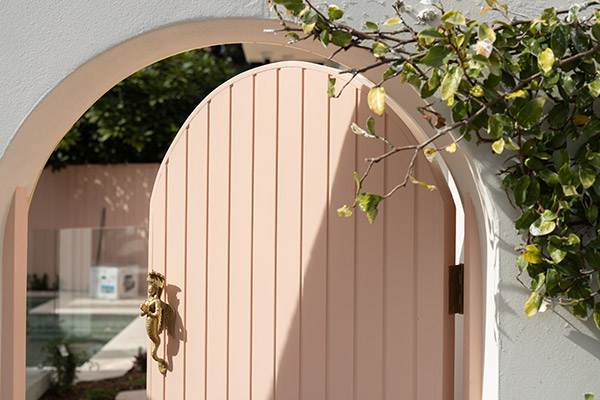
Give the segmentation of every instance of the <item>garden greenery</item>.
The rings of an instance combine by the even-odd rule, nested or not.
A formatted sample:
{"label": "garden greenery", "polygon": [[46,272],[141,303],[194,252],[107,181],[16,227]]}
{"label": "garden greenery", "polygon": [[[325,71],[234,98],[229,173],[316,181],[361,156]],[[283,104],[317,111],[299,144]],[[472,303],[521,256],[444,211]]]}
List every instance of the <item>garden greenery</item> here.
{"label": "garden greenery", "polygon": [[[367,67],[346,71],[353,76],[379,66],[388,66],[381,80],[368,94],[368,104],[373,113],[382,116],[385,106],[385,83],[392,78],[415,85],[423,99],[432,99],[430,104],[419,109],[437,132],[419,145],[398,147],[377,135],[374,120],[369,117],[363,129],[356,123],[351,126],[354,132],[367,138],[384,140],[389,148],[386,153],[368,160],[366,171],[360,177],[356,172],[357,194],[353,204],[339,208],[340,216],[349,216],[356,207],[365,212],[371,223],[376,217],[378,204],[398,189],[410,183],[419,184],[432,191],[434,187],[414,176],[414,160],[422,155],[432,161],[439,152],[454,153],[457,142],[465,139],[490,144],[492,151],[504,157],[502,189],[506,190],[513,205],[521,211],[514,227],[524,236],[524,244],[518,250],[517,265],[520,271],[516,278],[532,292],[525,304],[526,316],[537,314],[544,299],[569,307],[575,316],[583,319],[591,315],[600,329],[600,230],[599,219],[600,191],[600,119],[593,108],[600,93],[600,11],[591,8],[600,3],[594,2],[564,10],[546,9],[535,19],[511,19],[507,6],[495,0],[486,0],[487,6],[481,13],[496,12],[502,19],[491,23],[469,19],[458,10],[446,11],[441,3],[434,3],[441,17],[440,25],[417,30],[404,21],[405,5],[399,1],[394,4],[395,15],[384,22],[366,21],[363,28],[357,29],[342,23],[344,12],[336,6],[315,7],[309,0],[270,0],[282,24],[281,30],[293,41],[316,39],[332,50],[332,56],[351,47],[369,50],[375,58]],[[413,156],[397,186],[388,193],[375,194],[361,191],[361,186],[375,164],[401,151],[413,152]],[[440,102],[451,108],[452,122],[448,121],[432,107]],[[435,145],[442,136],[452,136],[451,144],[441,147]],[[328,90],[331,97],[335,96],[335,82],[331,79]],[[520,277],[525,272],[532,280],[527,287]],[[287,23],[288,16],[294,17],[300,26]]]}

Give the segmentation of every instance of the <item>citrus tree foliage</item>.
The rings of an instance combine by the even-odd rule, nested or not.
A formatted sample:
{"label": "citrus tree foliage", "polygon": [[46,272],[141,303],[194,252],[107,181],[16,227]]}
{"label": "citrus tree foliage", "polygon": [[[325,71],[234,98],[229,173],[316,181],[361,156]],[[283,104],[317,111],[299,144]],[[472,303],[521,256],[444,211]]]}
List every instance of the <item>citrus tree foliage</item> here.
{"label": "citrus tree foliage", "polygon": [[[353,204],[339,209],[340,216],[349,216],[356,207],[365,212],[372,223],[377,214],[377,205],[399,188],[413,182],[431,190],[435,188],[413,176],[415,158],[421,153],[431,160],[440,152],[454,153],[458,141],[465,139],[491,145],[491,150],[505,158],[502,187],[521,214],[514,225],[526,242],[517,251],[518,280],[524,272],[531,278],[527,287],[531,293],[524,308],[528,317],[538,312],[544,298],[569,307],[576,317],[585,318],[592,314],[600,329],[600,304],[598,285],[600,266],[600,228],[599,222],[600,181],[597,177],[600,166],[600,119],[593,108],[600,93],[600,12],[589,9],[595,2],[561,11],[551,8],[544,10],[538,18],[527,20],[510,20],[507,6],[495,0],[486,0],[488,7],[481,12],[496,12],[500,20],[490,23],[468,18],[459,11],[446,11],[441,4],[434,4],[439,10],[441,24],[416,30],[404,22],[402,1],[395,3],[393,16],[386,21],[366,21],[363,27],[355,28],[342,23],[344,12],[336,6],[314,7],[309,0],[272,0],[283,25],[282,29],[292,41],[316,39],[335,53],[353,46],[372,52],[374,60],[371,65],[347,72],[353,75],[384,65],[388,67],[381,80],[369,93],[368,104],[375,114],[382,115],[385,105],[385,82],[393,78],[414,85],[424,99],[431,99],[431,104],[419,109],[437,132],[420,145],[397,147],[377,135],[373,119],[366,120],[365,129],[354,123],[351,130],[367,138],[384,140],[390,149],[387,153],[367,160],[366,172],[359,176],[356,172],[357,194]],[[388,193],[363,193],[360,186],[374,164],[401,151],[413,152],[413,157],[397,186]],[[451,108],[452,121],[446,121],[432,106],[437,103]],[[441,148],[436,145],[436,140],[452,132],[452,143]],[[296,18],[300,26],[287,24],[286,13]],[[334,97],[334,82],[330,82],[329,94]]]}
{"label": "citrus tree foliage", "polygon": [[164,156],[178,130],[185,120],[202,99],[223,82],[250,67],[245,60],[240,46],[216,46],[216,47],[186,52],[153,64],[135,73],[119,83],[98,100],[74,125],[55,149],[48,162],[54,170],[69,164],[98,163],[160,162]]}

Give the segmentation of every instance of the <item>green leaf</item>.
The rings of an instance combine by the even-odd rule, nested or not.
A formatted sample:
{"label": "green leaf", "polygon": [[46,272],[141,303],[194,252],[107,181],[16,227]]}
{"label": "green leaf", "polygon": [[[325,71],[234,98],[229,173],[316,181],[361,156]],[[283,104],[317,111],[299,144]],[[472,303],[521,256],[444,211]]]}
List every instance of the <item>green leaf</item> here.
{"label": "green leaf", "polygon": [[527,194],[527,189],[530,184],[530,180],[529,176],[525,175],[519,178],[516,183],[513,194],[515,198],[515,202],[517,206],[519,206],[525,203]]}
{"label": "green leaf", "polygon": [[515,222],[515,226],[518,230],[527,229],[528,229],[531,224],[536,220],[538,219],[538,213],[533,209],[529,209],[523,213]]}
{"label": "green leaf", "polygon": [[496,39],[496,35],[493,29],[490,28],[487,23],[483,22],[480,26],[479,24],[478,33],[478,39],[481,40],[489,39],[492,43],[494,43]]}
{"label": "green leaf", "polygon": [[353,172],[353,177],[355,181],[356,185],[356,193],[359,193],[361,188],[361,185],[360,178],[357,172],[355,172],[357,171]]}
{"label": "green leaf", "polygon": [[551,46],[557,58],[562,58],[565,53],[568,46],[569,38],[569,27],[565,25],[558,25],[554,30],[551,35]]}
{"label": "green leaf", "polygon": [[600,131],[600,119],[598,119],[594,117],[586,122],[581,132],[583,135],[592,137],[597,135]]}
{"label": "green leaf", "polygon": [[328,81],[328,89],[327,91],[328,97],[335,97],[335,88],[336,78],[329,78]]}
{"label": "green leaf", "polygon": [[531,206],[535,204],[539,199],[541,189],[540,186],[538,179],[534,178],[532,178],[528,189],[526,195],[525,201],[523,204],[526,206]]}
{"label": "green leaf", "polygon": [[480,85],[476,85],[471,88],[469,92],[470,94],[471,95],[475,97],[481,97],[484,95],[484,91]]}
{"label": "green leaf", "polygon": [[565,164],[569,162],[570,158],[568,151],[565,149],[558,149],[553,152],[552,157],[555,169],[558,170]]}
{"label": "green leaf", "polygon": [[286,37],[290,37],[292,41],[298,41],[299,39],[299,35],[294,32],[290,32],[285,35]]}
{"label": "green leaf", "polygon": [[550,244],[548,245],[548,249],[551,259],[552,257],[553,262],[557,264],[561,262],[565,257],[567,255],[567,251],[559,247],[555,247],[554,245]]}
{"label": "green leaf", "polygon": [[521,272],[522,271],[525,270],[529,265],[529,263],[527,262],[522,254],[520,254],[517,258],[516,262],[517,266]]}
{"label": "green leaf", "polygon": [[546,74],[552,71],[555,61],[555,57],[553,52],[551,48],[546,48],[545,50],[538,54],[538,65],[541,70]]}
{"label": "green leaf", "polygon": [[544,272],[540,273],[532,280],[531,285],[531,290],[538,292],[544,284],[546,280],[546,277]]}
{"label": "green leaf", "polygon": [[516,117],[517,122],[524,128],[531,128],[534,126],[536,126],[539,121],[542,114],[545,101],[545,97],[538,97],[529,101],[519,112]]}
{"label": "green leaf", "polygon": [[443,45],[437,45],[430,48],[426,55],[421,59],[421,62],[427,65],[431,66],[435,68],[441,67],[444,63],[445,58],[452,53]]}
{"label": "green leaf", "polygon": [[441,75],[438,69],[434,69],[431,73],[431,75],[427,81],[425,85],[423,85],[421,92],[421,98],[425,98],[429,97],[435,93],[439,87],[441,83]]}
{"label": "green leaf", "polygon": [[372,53],[377,57],[381,57],[383,56],[389,51],[387,47],[383,44],[379,42],[374,42],[372,45]]}
{"label": "green leaf", "polygon": [[330,19],[335,20],[342,18],[342,17],[344,14],[344,12],[334,5],[330,5],[328,9],[328,15]]}
{"label": "green leaf", "polygon": [[[594,308],[594,312],[593,315],[594,321],[598,329],[600,329],[600,303],[596,303]],[[593,396],[592,394],[589,398],[593,400]],[[588,400],[588,394],[586,394],[586,400]]]}
{"label": "green leaf", "polygon": [[337,209],[337,212],[339,216],[344,218],[349,217],[352,215],[352,209],[347,205],[345,205]]}
{"label": "green leaf", "polygon": [[524,162],[525,166],[531,170],[536,171],[540,171],[544,168],[544,164],[538,159],[534,157],[527,157]]}
{"label": "green leaf", "polygon": [[537,314],[542,302],[542,297],[539,293],[535,292],[532,292],[530,296],[525,305],[525,310],[527,317],[531,317]]}
{"label": "green leaf", "polygon": [[319,36],[321,41],[325,48],[326,47],[327,47],[330,41],[329,32],[325,30],[323,30]]}
{"label": "green leaf", "polygon": [[335,30],[332,32],[331,39],[331,43],[335,44],[335,45],[343,48],[348,47],[351,43],[352,39],[352,35],[348,32],[343,31],[339,30]]}
{"label": "green leaf", "polygon": [[375,121],[373,117],[369,117],[367,120],[367,128],[369,132],[373,135],[375,135]]}
{"label": "green leaf", "polygon": [[588,221],[590,224],[594,224],[596,221],[598,217],[598,207],[594,204],[593,203],[586,211],[586,217]]}
{"label": "green leaf", "polygon": [[467,103],[462,101],[457,101],[452,108],[452,118],[454,122],[456,122],[460,120],[466,116],[467,114],[468,109],[468,105]]}
{"label": "green leaf", "polygon": [[492,147],[493,151],[497,154],[502,154],[502,153],[504,150],[505,142],[503,138],[501,138],[492,143]]}
{"label": "green leaf", "polygon": [[368,104],[370,109],[377,115],[382,116],[385,110],[385,89],[382,87],[375,87],[369,90],[367,101],[368,99]]}
{"label": "green leaf", "polygon": [[546,273],[546,292],[553,292],[553,289],[558,285],[560,278],[560,274],[553,268],[549,268]]}
{"label": "green leaf", "polygon": [[[584,400],[594,400],[594,395],[591,393],[585,393],[584,396]],[[595,315],[594,314],[594,319],[596,319]],[[597,325],[598,327],[598,322]],[[600,327],[599,328],[600,330]]]}
{"label": "green leaf", "polygon": [[580,167],[579,173],[579,177],[581,182],[585,189],[587,189],[591,187],[594,183],[595,182],[597,173],[595,168],[587,166],[582,166],[584,167]]}
{"label": "green leaf", "polygon": [[542,219],[546,221],[553,221],[557,219],[557,214],[551,210],[550,209],[546,209],[542,214]]}
{"label": "green leaf", "polygon": [[443,100],[447,100],[455,95],[457,91],[463,76],[463,70],[457,66],[453,66],[444,76],[441,86],[441,95]]}
{"label": "green leaf", "polygon": [[543,236],[552,233],[556,227],[556,223],[553,221],[547,221],[540,217],[529,227],[529,231],[531,235],[536,236]]}
{"label": "green leaf", "polygon": [[367,212],[367,217],[370,224],[373,224],[375,220],[378,213],[378,209],[376,208],[373,209],[368,211]]}
{"label": "green leaf", "polygon": [[598,77],[588,84],[588,88],[591,95],[595,97],[598,97],[600,94],[600,77]]}
{"label": "green leaf", "polygon": [[443,21],[451,25],[466,25],[466,20],[464,16],[459,11],[453,10],[455,11],[451,11],[447,12],[441,17],[442,21]]}
{"label": "green leaf", "polygon": [[519,150],[520,148],[520,146],[515,142],[514,142],[512,138],[507,136],[505,140],[506,141],[505,146],[507,148],[511,150]]}
{"label": "green leaf", "polygon": [[500,138],[503,132],[510,132],[514,130],[514,124],[512,118],[505,114],[493,114],[488,120],[488,133],[491,138],[496,139]]}
{"label": "green leaf", "polygon": [[417,34],[418,38],[423,41],[424,40],[435,40],[446,39],[445,35],[434,28],[430,28],[422,31]]}
{"label": "green leaf", "polygon": [[366,20],[365,25],[367,28],[368,29],[374,32],[375,32],[379,30],[378,25],[370,21],[367,21]]}
{"label": "green leaf", "polygon": [[541,252],[536,246],[532,245],[528,245],[525,250],[523,254],[524,258],[529,262],[533,264],[538,264],[542,262],[542,259]]}
{"label": "green leaf", "polygon": [[571,197],[579,197],[579,193],[577,191],[576,187],[573,185],[562,185],[563,194],[566,196]]}
{"label": "green leaf", "polygon": [[600,23],[597,23],[593,25],[592,30],[592,34],[597,41],[600,41]]}
{"label": "green leaf", "polygon": [[540,172],[540,178],[549,185],[552,186],[557,185],[555,184],[559,183],[559,178],[558,174],[552,171],[546,169]]}
{"label": "green leaf", "polygon": [[381,196],[369,193],[362,193],[357,196],[356,200],[359,207],[362,211],[368,213],[367,215],[371,224],[374,220],[377,214],[375,211],[375,213],[371,212],[376,209],[378,205],[384,198]]}
{"label": "green leaf", "polygon": [[553,107],[549,114],[548,119],[549,124],[554,127],[558,127],[565,124],[568,118],[570,113],[570,109],[569,104],[565,103],[560,103]]}
{"label": "green leaf", "polygon": [[573,172],[569,166],[568,163],[564,163],[558,172],[559,180],[562,185],[570,185],[573,181]]}
{"label": "green leaf", "polygon": [[576,86],[574,81],[572,77],[569,75],[565,73],[561,73],[561,78],[559,82],[561,86],[565,91],[568,96],[572,96],[575,94],[576,90]]}

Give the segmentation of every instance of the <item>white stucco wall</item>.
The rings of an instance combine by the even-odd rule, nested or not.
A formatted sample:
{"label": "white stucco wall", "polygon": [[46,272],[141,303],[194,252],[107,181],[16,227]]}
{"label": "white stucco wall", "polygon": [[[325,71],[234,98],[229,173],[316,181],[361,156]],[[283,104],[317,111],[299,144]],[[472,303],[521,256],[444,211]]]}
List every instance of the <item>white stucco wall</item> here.
{"label": "white stucco wall", "polygon": [[[214,38],[216,32],[227,40],[284,41],[260,33],[262,23],[255,24],[257,34],[244,37],[235,34],[234,24],[197,25],[198,21],[238,18],[271,18],[264,0],[152,0],[56,1],[4,0],[0,2],[0,88],[0,208],[1,236],[10,199],[16,186],[25,186],[32,191],[38,174],[54,145],[83,111],[106,90],[132,72],[158,59],[146,55],[160,53],[160,57],[209,43],[202,36]],[[479,155],[471,165],[459,156],[447,162],[455,177],[460,190],[472,192],[477,197],[482,229],[489,230],[484,246],[487,297],[485,399],[582,399],[584,392],[591,391],[600,396],[600,381],[597,376],[600,365],[600,335],[591,322],[584,323],[573,318],[567,310],[549,311],[527,321],[522,307],[528,295],[515,280],[514,249],[519,243],[511,222],[517,214],[498,187],[495,171],[502,160],[472,146],[467,146],[463,153],[475,152]],[[392,0],[348,0],[337,3],[347,11],[347,21],[355,25],[366,19],[380,21],[386,19]],[[562,5],[561,1],[540,1],[508,0],[510,9],[532,17],[552,3]],[[446,9],[458,8],[477,19],[482,3],[463,0],[446,2]],[[52,95],[64,103],[74,110],[67,116],[40,111],[54,100]],[[169,49],[168,35],[152,35],[158,31],[171,32],[179,47]],[[414,0],[406,2],[416,12],[428,7]],[[104,72],[91,67],[98,58],[103,58]],[[339,61],[351,64],[353,59],[342,53]],[[475,167],[474,178],[466,176],[470,167]],[[389,93],[400,93],[402,89],[392,89]]]}

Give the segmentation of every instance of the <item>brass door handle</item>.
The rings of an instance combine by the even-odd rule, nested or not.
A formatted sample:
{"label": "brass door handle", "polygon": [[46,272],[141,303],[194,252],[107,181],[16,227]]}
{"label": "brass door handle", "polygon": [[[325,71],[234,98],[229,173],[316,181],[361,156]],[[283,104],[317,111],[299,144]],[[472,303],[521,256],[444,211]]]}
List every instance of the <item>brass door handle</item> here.
{"label": "brass door handle", "polygon": [[148,296],[145,302],[140,305],[141,316],[146,316],[146,331],[150,339],[153,343],[151,353],[153,359],[158,362],[159,370],[164,376],[168,368],[168,364],[166,360],[158,357],[157,352],[161,341],[159,336],[166,324],[169,335],[174,336],[174,328],[175,312],[172,307],[160,299],[162,293],[165,285],[165,277],[157,272],[153,271],[148,274],[147,280],[148,286]]}

